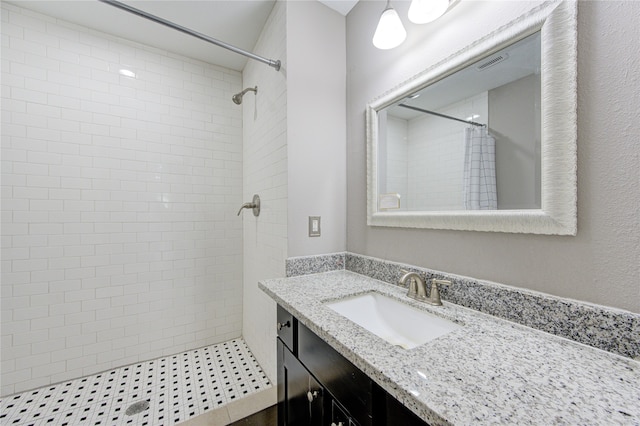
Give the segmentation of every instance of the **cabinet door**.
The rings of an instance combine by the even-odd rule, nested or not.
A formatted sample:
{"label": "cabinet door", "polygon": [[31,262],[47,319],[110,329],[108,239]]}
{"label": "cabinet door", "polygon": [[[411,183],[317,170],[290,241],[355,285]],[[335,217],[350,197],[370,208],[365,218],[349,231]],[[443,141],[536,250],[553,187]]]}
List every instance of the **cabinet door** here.
{"label": "cabinet door", "polygon": [[278,338],[278,426],[301,425],[322,426],[324,417],[323,408],[324,389]]}
{"label": "cabinet door", "polygon": [[335,400],[331,400],[331,426],[359,426],[355,420],[347,413],[345,409],[338,404]]}
{"label": "cabinet door", "polygon": [[350,413],[350,417],[357,421],[361,426],[372,426],[372,393],[373,381],[304,325],[298,323],[298,357],[304,364],[321,382],[330,394]]}
{"label": "cabinet door", "polygon": [[386,393],[384,404],[380,404],[376,407],[384,409],[385,413],[380,413],[379,417],[386,419],[384,423],[380,423],[378,424],[391,425],[416,426],[429,426],[425,421],[421,419],[398,401]]}

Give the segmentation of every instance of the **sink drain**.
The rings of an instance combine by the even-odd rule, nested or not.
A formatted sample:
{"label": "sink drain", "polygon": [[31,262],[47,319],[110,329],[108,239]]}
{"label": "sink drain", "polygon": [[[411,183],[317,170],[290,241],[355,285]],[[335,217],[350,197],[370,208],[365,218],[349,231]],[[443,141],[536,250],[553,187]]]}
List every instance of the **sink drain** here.
{"label": "sink drain", "polygon": [[148,401],[140,401],[131,405],[126,409],[125,414],[129,416],[137,414],[148,409],[150,405]]}

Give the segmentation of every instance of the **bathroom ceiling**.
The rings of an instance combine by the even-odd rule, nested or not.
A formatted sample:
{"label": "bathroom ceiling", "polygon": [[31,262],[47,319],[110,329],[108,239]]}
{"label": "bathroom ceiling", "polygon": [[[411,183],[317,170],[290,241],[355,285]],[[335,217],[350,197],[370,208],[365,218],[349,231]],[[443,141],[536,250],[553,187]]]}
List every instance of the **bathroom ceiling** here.
{"label": "bathroom ceiling", "polygon": [[[240,71],[244,68],[248,58],[211,44],[95,0],[18,0],[7,2],[56,18],[136,42],[181,54],[196,59]],[[160,1],[138,0],[119,0],[129,5],[245,50],[252,52],[276,0],[168,0]],[[357,0],[322,0],[323,3],[344,15],[356,4]]]}
{"label": "bathroom ceiling", "polygon": [[349,13],[352,8],[357,4],[358,0],[317,0],[334,10],[345,16]]}

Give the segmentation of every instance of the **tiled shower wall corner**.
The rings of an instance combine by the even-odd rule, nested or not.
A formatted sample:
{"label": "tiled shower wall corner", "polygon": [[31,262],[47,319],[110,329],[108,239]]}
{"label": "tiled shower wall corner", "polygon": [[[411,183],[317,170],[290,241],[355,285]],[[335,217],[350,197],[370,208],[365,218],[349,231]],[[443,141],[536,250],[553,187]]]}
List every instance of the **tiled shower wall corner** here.
{"label": "tiled shower wall corner", "polygon": [[274,382],[276,378],[276,353],[275,349],[276,335],[276,303],[257,287],[259,279],[285,276],[284,266],[287,253],[287,118],[286,112],[287,96],[286,78],[284,72],[286,68],[286,2],[277,1],[254,48],[255,53],[268,57],[280,59],[283,63],[283,70],[278,72],[255,61],[249,61],[243,72],[244,87],[260,86],[256,96],[248,95],[243,99],[244,111],[243,191],[245,201],[251,200],[254,193],[261,196],[261,215],[257,218],[249,211],[243,212],[244,266],[243,337],[265,372]]}
{"label": "tiled shower wall corner", "polygon": [[[2,2],[2,396],[20,391],[239,337],[242,329],[242,222],[235,215],[242,200],[242,109],[231,102],[231,95],[241,89],[240,73],[118,39]],[[134,78],[119,74],[125,69],[136,73]]]}

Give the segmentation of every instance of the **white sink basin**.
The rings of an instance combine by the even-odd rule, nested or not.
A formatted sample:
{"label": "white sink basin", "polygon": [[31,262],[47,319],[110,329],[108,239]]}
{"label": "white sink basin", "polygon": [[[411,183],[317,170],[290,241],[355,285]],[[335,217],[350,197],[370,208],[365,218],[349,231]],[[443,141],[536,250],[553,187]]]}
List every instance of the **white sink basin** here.
{"label": "white sink basin", "polygon": [[326,306],[373,333],[390,343],[406,349],[410,349],[430,341],[462,327],[453,322],[418,309],[394,299],[375,292],[370,292],[330,302],[325,303]]}

